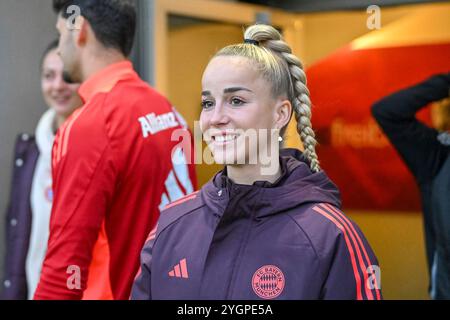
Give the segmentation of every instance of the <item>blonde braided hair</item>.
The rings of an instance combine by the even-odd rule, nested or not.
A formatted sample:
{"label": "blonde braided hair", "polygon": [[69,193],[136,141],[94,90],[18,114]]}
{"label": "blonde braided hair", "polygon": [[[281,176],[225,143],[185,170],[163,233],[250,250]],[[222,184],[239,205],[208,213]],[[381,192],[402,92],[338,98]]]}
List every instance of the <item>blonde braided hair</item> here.
{"label": "blonde braided hair", "polygon": [[[311,102],[309,96],[309,91],[306,85],[306,76],[301,61],[293,54],[291,49],[276,29],[268,25],[256,24],[247,28],[244,33],[244,39],[251,40],[257,44],[247,43],[237,44],[225,47],[218,52],[215,56],[240,56],[245,57],[255,62],[263,76],[271,83],[274,96],[278,97],[283,95],[287,95],[293,107],[297,123],[297,129],[304,147],[304,154],[309,161],[311,170],[317,172],[321,170],[315,148],[317,144],[311,122]],[[286,130],[287,125],[282,131]]]}

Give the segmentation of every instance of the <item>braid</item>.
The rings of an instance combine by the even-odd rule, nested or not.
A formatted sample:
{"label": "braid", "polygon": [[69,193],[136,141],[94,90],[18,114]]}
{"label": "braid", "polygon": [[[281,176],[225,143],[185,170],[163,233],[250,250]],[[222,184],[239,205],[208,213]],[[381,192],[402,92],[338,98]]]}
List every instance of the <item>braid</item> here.
{"label": "braid", "polygon": [[292,50],[286,42],[284,42],[279,32],[273,27],[266,25],[253,25],[246,30],[243,38],[258,41],[259,45],[262,49],[267,49],[282,58],[285,62],[289,71],[290,77],[288,92],[294,111],[297,124],[297,129],[304,147],[304,154],[310,162],[310,167],[312,171],[317,172],[321,170],[319,164],[318,157],[315,150],[315,146],[317,143],[311,122],[311,104],[309,91],[306,85],[307,81],[303,66],[299,58],[292,54]]}

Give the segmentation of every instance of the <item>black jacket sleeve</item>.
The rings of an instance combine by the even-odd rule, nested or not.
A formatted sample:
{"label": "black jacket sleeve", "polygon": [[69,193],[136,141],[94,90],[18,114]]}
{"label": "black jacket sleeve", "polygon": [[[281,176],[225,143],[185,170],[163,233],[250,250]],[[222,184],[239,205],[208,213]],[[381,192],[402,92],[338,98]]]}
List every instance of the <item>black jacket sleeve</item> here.
{"label": "black jacket sleeve", "polygon": [[449,96],[450,80],[450,73],[433,76],[425,81],[413,86],[394,93],[386,97],[375,103],[372,107],[372,113],[378,123],[416,178],[419,184],[421,184],[433,178],[438,172],[447,155],[446,147],[439,142],[437,138],[439,132],[436,130],[427,126],[416,118],[416,113],[430,103],[436,101],[441,100]]}

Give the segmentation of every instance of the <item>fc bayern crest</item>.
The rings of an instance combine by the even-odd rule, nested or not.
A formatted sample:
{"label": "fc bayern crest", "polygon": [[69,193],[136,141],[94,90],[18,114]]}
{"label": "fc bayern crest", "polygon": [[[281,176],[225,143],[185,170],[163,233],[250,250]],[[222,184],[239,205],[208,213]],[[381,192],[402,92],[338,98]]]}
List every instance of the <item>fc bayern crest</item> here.
{"label": "fc bayern crest", "polygon": [[273,299],[279,296],[283,291],[285,284],[285,278],[283,272],[277,267],[273,265],[265,265],[258,269],[254,274],[252,278],[252,286],[255,294],[264,299]]}

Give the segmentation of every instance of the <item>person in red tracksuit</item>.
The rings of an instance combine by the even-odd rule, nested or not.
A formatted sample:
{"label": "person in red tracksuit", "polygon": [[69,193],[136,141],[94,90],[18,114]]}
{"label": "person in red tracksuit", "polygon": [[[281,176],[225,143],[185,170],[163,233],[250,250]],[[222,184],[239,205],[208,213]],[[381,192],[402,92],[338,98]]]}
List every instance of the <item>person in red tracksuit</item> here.
{"label": "person in red tracksuit", "polygon": [[[64,64],[65,78],[69,81],[82,83],[79,92],[84,104],[58,131],[52,153],[52,166],[54,199],[50,222],[50,233],[47,253],[44,261],[40,281],[34,299],[125,299],[129,297],[134,277],[139,267],[139,254],[147,236],[159,217],[159,208],[180,197],[194,191],[196,184],[194,173],[177,141],[172,141],[172,134],[177,130],[186,131],[182,120],[167,100],[139,78],[126,58],[131,50],[135,28],[136,13],[134,8],[128,1],[118,0],[105,1],[89,0],[54,0],[54,8],[59,13],[57,25],[60,37],[58,50]],[[72,5],[78,6],[82,14],[74,19],[70,16]]]}

